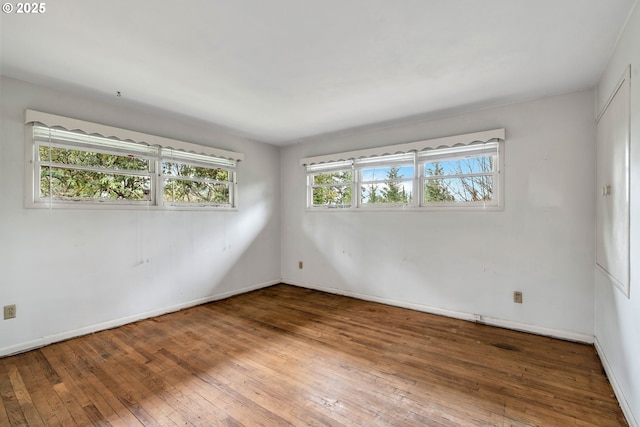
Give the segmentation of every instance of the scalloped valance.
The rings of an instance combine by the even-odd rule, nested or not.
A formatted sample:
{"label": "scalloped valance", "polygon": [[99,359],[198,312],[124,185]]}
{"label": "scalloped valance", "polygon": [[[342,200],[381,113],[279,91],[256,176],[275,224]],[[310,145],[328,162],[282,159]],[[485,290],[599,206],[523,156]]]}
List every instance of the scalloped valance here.
{"label": "scalloped valance", "polygon": [[492,130],[466,134],[399,144],[374,148],[310,157],[304,158],[300,160],[300,165],[307,166],[318,164],[352,160],[356,160],[364,158],[388,155],[401,154],[413,152],[424,152],[430,150],[468,146],[476,144],[480,144],[498,140],[503,142],[505,138],[505,129],[495,129]]}
{"label": "scalloped valance", "polygon": [[32,110],[26,110],[25,117],[25,124],[39,123],[49,127],[60,127],[68,131],[80,131],[88,135],[97,135],[108,138],[115,138],[119,140],[132,142],[190,153],[201,154],[236,161],[241,161],[245,158],[243,154],[207,146],[167,138],[95,123],[80,120]]}

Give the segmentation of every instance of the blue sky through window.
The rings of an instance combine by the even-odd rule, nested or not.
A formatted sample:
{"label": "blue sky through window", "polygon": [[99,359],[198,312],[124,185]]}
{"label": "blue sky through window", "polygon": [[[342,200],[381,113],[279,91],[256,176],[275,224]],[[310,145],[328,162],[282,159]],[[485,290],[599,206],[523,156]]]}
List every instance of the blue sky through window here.
{"label": "blue sky through window", "polygon": [[[388,190],[388,185],[384,181],[389,179],[389,173],[393,167],[366,168],[361,171],[362,175],[363,191],[361,194],[361,199],[362,203],[371,203],[371,199],[372,185],[375,189],[375,193],[378,198],[375,203],[382,203],[386,202],[382,198],[384,191]],[[413,196],[413,188],[414,166],[398,166],[397,179],[401,179],[406,180],[399,183],[410,201]]]}
{"label": "blue sky through window", "polygon": [[437,163],[441,175],[451,175],[459,173],[482,173],[491,172],[491,168],[492,164],[488,155],[483,157],[474,157],[470,158],[445,161],[431,162],[425,164],[425,176],[432,176]]}
{"label": "blue sky through window", "polygon": [[[362,169],[362,181],[369,181],[386,180],[389,172],[393,168],[389,167],[381,167],[383,168],[378,168]],[[414,174],[414,170],[413,166],[400,166],[398,173],[398,177],[404,179],[413,179]]]}

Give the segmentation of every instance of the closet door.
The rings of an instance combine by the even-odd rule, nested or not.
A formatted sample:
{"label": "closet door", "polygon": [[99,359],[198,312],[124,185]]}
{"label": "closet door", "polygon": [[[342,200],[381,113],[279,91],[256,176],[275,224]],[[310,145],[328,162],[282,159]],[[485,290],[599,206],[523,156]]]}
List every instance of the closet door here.
{"label": "closet door", "polygon": [[597,186],[596,219],[596,263],[625,295],[629,297],[630,261],[629,207],[630,189],[629,181],[630,107],[630,67],[628,67],[620,82],[616,87],[597,122]]}

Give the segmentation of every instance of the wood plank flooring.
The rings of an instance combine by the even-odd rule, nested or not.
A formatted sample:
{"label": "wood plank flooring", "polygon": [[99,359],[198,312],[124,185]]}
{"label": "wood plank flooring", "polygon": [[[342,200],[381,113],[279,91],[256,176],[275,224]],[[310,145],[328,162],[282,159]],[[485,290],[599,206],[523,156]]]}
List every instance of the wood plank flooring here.
{"label": "wood plank flooring", "polygon": [[288,426],[563,426],[627,426],[593,346],[572,343],[284,285],[278,285],[239,296],[44,347],[34,351],[0,359],[0,426]]}

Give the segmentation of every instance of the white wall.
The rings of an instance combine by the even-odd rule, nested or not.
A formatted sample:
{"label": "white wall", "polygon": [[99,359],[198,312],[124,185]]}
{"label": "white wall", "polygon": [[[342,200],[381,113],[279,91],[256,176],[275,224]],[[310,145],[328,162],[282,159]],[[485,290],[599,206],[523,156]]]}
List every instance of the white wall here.
{"label": "white wall", "polygon": [[[591,341],[593,333],[594,243],[595,127],[593,115],[593,90],[510,105],[374,131],[327,137],[319,146],[306,141],[282,150],[282,275],[285,282],[472,319],[481,314],[485,322],[578,340]],[[505,211],[498,212],[305,212],[305,172],[298,159],[309,156],[485,130],[506,127],[505,162],[506,186]],[[512,303],[514,289],[523,291],[524,305]],[[298,260],[304,261],[304,269],[298,269]]]}
{"label": "white wall", "polygon": [[[0,356],[52,341],[245,290],[278,282],[280,277],[280,181],[278,148],[228,135],[213,126],[142,108],[126,109],[116,104],[54,91],[3,77],[1,83],[0,206],[0,305],[17,304],[17,319],[0,321]],[[239,199],[237,212],[187,211],[25,209],[23,205],[24,143],[24,111],[28,108],[245,153],[245,161],[239,164]]]}
{"label": "white wall", "polygon": [[613,286],[605,275],[596,270],[595,315],[595,334],[597,347],[627,418],[632,426],[640,426],[640,261],[640,222],[640,146],[640,6],[636,5],[597,89],[597,112],[601,111],[627,66],[631,64],[631,185],[630,214],[631,222],[630,249],[631,253],[630,292],[629,299]]}

